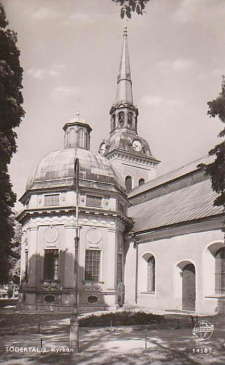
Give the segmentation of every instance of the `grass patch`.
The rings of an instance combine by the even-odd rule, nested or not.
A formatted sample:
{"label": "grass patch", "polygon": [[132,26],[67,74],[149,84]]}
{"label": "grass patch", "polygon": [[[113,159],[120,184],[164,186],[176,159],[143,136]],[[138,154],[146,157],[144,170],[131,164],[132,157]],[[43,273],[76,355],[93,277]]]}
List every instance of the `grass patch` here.
{"label": "grass patch", "polygon": [[99,316],[94,314],[79,320],[80,327],[97,327],[118,326],[135,325],[139,325],[146,324],[144,325],[154,324],[158,324],[166,322],[164,316],[149,313],[141,312],[124,311],[124,312],[107,313]]}
{"label": "grass patch", "polygon": [[[60,319],[68,318],[68,314],[64,313],[28,313],[30,314],[24,313],[4,313],[2,310],[0,313],[0,335],[28,334],[39,333],[40,328],[42,332],[44,328],[51,328],[52,321],[62,320]],[[56,331],[55,329],[52,331]]]}

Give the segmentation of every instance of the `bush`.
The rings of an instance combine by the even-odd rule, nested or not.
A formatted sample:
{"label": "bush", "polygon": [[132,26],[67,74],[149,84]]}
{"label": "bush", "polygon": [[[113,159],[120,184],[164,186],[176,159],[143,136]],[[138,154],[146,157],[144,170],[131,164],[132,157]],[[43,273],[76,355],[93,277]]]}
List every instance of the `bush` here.
{"label": "bush", "polygon": [[107,313],[99,316],[95,315],[94,314],[79,320],[80,327],[103,327],[113,325],[113,326],[126,325],[158,324],[166,321],[165,320],[164,316],[157,315],[149,313],[141,312],[124,311],[124,312]]}

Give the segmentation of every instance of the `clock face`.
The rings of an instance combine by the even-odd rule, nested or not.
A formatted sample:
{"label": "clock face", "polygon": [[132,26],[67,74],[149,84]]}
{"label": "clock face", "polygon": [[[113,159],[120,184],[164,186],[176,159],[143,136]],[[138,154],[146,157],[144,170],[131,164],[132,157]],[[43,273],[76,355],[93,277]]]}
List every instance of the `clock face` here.
{"label": "clock face", "polygon": [[132,144],[133,147],[135,151],[139,152],[140,150],[141,152],[142,146],[141,144],[140,141],[136,140],[134,140]]}
{"label": "clock face", "polygon": [[100,147],[100,154],[103,155],[104,155],[106,148],[106,144],[104,143],[102,143]]}

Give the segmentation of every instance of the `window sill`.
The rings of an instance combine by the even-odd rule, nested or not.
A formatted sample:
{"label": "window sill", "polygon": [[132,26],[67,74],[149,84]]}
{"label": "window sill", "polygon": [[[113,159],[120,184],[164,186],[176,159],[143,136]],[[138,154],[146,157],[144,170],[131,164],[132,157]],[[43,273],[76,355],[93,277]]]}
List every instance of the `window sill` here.
{"label": "window sill", "polygon": [[153,292],[140,292],[140,294],[146,294],[155,295],[157,293]]}
{"label": "window sill", "polygon": [[225,294],[214,294],[212,295],[208,295],[204,297],[207,299],[225,299]]}
{"label": "window sill", "polygon": [[104,284],[104,281],[100,281],[90,280],[83,280],[82,283],[85,284],[89,283],[88,284],[90,283],[93,284]]}

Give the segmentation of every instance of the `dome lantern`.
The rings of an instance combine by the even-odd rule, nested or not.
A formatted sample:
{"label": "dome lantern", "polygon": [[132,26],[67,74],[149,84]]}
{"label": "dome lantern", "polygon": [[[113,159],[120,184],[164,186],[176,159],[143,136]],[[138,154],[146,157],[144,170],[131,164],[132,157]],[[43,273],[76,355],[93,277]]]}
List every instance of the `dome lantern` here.
{"label": "dome lantern", "polygon": [[76,112],[76,117],[72,119],[64,125],[63,130],[65,131],[64,140],[64,148],[76,148],[74,147],[82,148],[88,150],[90,150],[90,133],[93,129],[85,122],[83,118],[81,118],[79,112]]}

